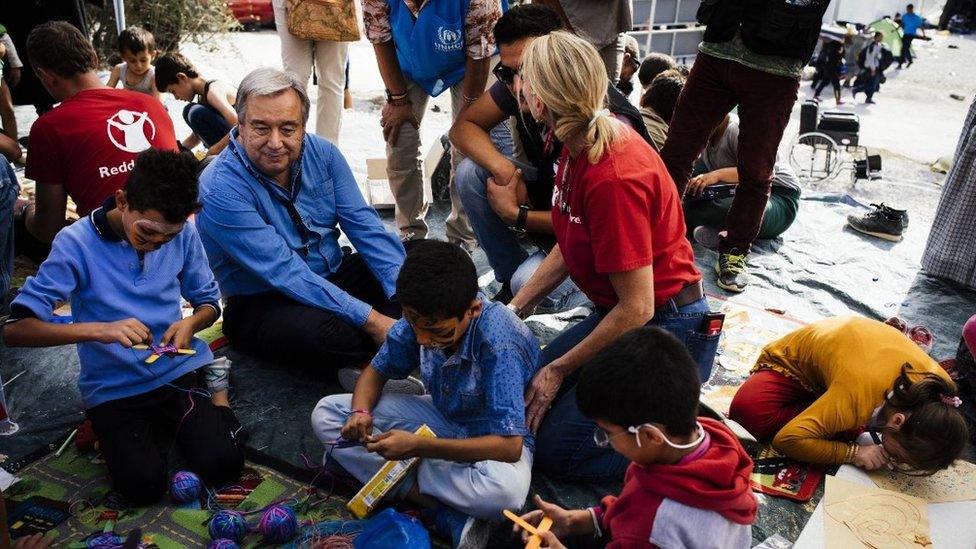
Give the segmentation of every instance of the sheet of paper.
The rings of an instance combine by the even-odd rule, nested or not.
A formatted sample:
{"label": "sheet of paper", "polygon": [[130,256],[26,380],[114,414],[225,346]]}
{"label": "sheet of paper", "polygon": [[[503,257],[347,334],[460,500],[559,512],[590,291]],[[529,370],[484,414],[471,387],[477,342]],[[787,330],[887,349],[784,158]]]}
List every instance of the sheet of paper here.
{"label": "sheet of paper", "polygon": [[846,481],[828,475],[824,499],[824,509],[825,547],[833,547],[879,549],[898,548],[923,548],[931,546],[927,505],[923,499]]}
{"label": "sheet of paper", "polygon": [[[972,549],[976,548],[976,515],[976,501],[929,504],[928,509],[933,549]],[[823,500],[817,506],[794,545],[794,549],[818,549],[825,548],[824,537],[824,523]],[[844,465],[839,468],[836,477],[867,486],[872,486],[873,482],[865,471],[851,465]]]}
{"label": "sheet of paper", "polygon": [[6,491],[11,486],[20,480],[20,478],[13,475],[0,467],[0,491]]}
{"label": "sheet of paper", "polygon": [[911,476],[892,471],[877,471],[869,473],[872,480],[878,487],[921,498],[931,503],[966,501],[976,500],[976,465],[962,461],[957,461],[949,468],[930,476]]}

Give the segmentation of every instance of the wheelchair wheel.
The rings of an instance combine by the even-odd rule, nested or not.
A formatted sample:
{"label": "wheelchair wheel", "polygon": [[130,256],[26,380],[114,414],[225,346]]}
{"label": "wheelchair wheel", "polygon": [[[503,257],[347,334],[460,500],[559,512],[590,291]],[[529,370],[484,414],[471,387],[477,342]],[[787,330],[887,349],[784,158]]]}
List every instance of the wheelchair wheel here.
{"label": "wheelchair wheel", "polygon": [[810,132],[797,135],[791,147],[790,154],[790,164],[799,178],[803,181],[811,183],[821,182],[835,177],[840,169],[842,157],[842,151],[831,137],[819,132]]}

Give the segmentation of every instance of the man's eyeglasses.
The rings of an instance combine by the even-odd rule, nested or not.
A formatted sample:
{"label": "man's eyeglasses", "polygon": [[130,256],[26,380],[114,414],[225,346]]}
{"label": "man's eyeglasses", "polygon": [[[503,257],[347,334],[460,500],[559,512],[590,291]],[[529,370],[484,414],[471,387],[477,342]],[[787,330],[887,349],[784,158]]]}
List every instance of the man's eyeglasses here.
{"label": "man's eyeglasses", "polygon": [[517,70],[506,66],[500,62],[493,68],[492,72],[494,76],[505,84],[509,86],[513,85],[514,79],[518,72]]}

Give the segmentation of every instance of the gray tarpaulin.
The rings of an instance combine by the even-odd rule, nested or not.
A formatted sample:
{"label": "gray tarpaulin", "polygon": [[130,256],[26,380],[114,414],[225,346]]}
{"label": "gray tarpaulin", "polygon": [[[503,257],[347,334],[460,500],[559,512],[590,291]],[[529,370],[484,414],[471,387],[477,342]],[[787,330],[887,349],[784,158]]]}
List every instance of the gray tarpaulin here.
{"label": "gray tarpaulin", "polygon": [[[920,274],[918,262],[930,227],[914,219],[903,242],[892,243],[859,235],[844,226],[847,214],[866,210],[848,197],[835,195],[811,196],[802,199],[798,220],[783,238],[759,243],[750,257],[751,287],[737,299],[757,306],[784,310],[791,316],[808,322],[829,315],[860,314],[881,320],[897,314],[912,324],[924,324],[936,335],[932,356],[938,359],[954,355],[964,321],[976,311],[976,293]],[[232,385],[236,413],[250,433],[249,447],[272,461],[303,470],[302,453],[318,462],[323,449],[310,432],[309,414],[320,397],[339,390],[334,381],[316,372],[326,369],[325,364],[266,365],[230,349],[225,353],[233,360]],[[7,401],[12,418],[20,424],[21,432],[12,437],[0,437],[0,452],[15,460],[63,436],[83,418],[76,385],[78,358],[72,347],[45,349],[0,349],[0,375],[7,379],[24,370],[28,372],[7,387]],[[759,541],[775,532],[794,540],[810,514],[805,504],[761,496],[761,510],[753,535]],[[570,486],[537,475],[532,489],[572,507],[591,504],[614,486]],[[713,284],[714,251],[695,249],[710,294],[725,295]],[[530,324],[546,340],[554,333],[551,327],[566,323],[565,319],[539,318]],[[444,205],[434,207],[433,233],[443,234]],[[482,253],[475,254],[481,273],[488,271]]]}

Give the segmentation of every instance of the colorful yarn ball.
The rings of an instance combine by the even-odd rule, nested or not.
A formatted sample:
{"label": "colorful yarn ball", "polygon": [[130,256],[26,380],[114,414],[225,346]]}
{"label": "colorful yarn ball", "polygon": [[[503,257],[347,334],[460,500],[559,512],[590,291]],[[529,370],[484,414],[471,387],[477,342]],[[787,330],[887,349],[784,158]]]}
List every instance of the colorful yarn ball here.
{"label": "colorful yarn ball", "polygon": [[247,527],[243,515],[237,511],[227,510],[221,510],[214,515],[209,524],[209,532],[212,539],[216,541],[221,539],[230,540],[237,542],[241,541],[247,533]]}
{"label": "colorful yarn ball", "polygon": [[220,538],[212,541],[207,545],[207,549],[239,549],[239,545],[235,541],[231,539]]}
{"label": "colorful yarn ball", "polygon": [[265,539],[273,543],[281,544],[289,541],[296,535],[297,529],[297,520],[294,511],[289,507],[282,505],[273,505],[265,511],[258,526],[258,529]]}
{"label": "colorful yarn ball", "polygon": [[85,542],[87,549],[113,549],[123,545],[123,540],[120,536],[113,532],[101,532],[88,537]]}
{"label": "colorful yarn ball", "polygon": [[174,474],[170,487],[170,493],[173,500],[180,503],[187,503],[199,499],[202,488],[202,483],[199,477],[190,471],[182,470]]}

